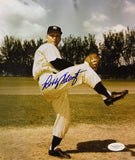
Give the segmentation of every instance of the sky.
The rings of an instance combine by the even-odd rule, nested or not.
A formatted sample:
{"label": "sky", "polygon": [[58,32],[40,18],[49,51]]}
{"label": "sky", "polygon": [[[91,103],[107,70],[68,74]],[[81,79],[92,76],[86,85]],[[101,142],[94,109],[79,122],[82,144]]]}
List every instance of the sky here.
{"label": "sky", "polygon": [[88,33],[95,35],[96,40],[99,42],[103,40],[103,33],[107,33],[110,31],[115,32],[119,32],[127,29],[127,26],[132,29],[135,29],[135,0],[0,0],[0,45],[3,40],[5,35],[13,36],[22,40],[26,39],[28,40],[41,38],[45,39],[45,37],[48,26],[53,25],[57,25],[61,27],[63,33],[62,36],[63,38],[72,35],[76,37],[79,36],[83,37],[88,35]]}

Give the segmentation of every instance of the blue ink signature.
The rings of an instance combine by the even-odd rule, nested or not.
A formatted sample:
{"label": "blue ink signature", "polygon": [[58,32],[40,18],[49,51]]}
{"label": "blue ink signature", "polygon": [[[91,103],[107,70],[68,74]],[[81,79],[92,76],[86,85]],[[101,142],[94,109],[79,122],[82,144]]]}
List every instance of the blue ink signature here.
{"label": "blue ink signature", "polygon": [[73,86],[77,81],[77,79],[80,73],[85,72],[88,70],[83,70],[79,69],[77,73],[74,73],[74,76],[71,76],[69,72],[67,72],[59,78],[53,79],[53,75],[48,75],[50,76],[46,79],[45,83],[42,84],[43,87],[42,90],[49,88],[51,86],[55,85],[55,89],[60,85],[68,82],[72,80],[71,86]]}

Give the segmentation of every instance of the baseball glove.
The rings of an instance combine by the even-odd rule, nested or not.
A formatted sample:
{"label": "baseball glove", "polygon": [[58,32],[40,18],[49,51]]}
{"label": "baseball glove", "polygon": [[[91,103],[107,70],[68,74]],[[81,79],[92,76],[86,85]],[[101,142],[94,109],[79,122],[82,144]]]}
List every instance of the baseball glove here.
{"label": "baseball glove", "polygon": [[128,90],[124,90],[120,92],[113,92],[112,91],[111,96],[104,100],[104,103],[108,106],[112,104],[114,103],[112,102],[114,102],[123,98],[124,98],[124,96],[128,94]]}
{"label": "baseball glove", "polygon": [[91,53],[86,57],[85,61],[88,62],[89,66],[96,72],[98,68],[99,62],[99,56],[95,53]]}

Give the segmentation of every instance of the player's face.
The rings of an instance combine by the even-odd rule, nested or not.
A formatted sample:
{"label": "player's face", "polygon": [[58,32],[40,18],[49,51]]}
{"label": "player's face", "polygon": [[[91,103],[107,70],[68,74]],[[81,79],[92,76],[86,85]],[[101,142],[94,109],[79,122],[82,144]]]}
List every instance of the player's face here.
{"label": "player's face", "polygon": [[61,39],[61,34],[58,32],[54,32],[47,34],[46,38],[47,42],[52,44],[56,46],[58,45]]}
{"label": "player's face", "polygon": [[95,53],[91,54],[90,53],[89,57],[92,62],[97,61],[99,62],[99,56]]}

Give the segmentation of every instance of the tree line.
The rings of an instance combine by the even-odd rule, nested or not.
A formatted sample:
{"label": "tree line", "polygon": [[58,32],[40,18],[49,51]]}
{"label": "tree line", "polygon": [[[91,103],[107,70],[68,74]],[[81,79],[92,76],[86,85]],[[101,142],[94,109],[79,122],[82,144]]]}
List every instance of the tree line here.
{"label": "tree line", "polygon": [[[75,37],[71,35],[68,37],[62,39],[62,43],[60,44],[59,49],[61,53],[63,58],[75,64],[83,63],[85,58],[89,53],[94,52],[99,54],[100,58],[100,65],[98,73],[104,78],[125,78],[129,77],[131,78],[135,78],[135,30],[127,28],[127,30],[116,33],[110,32],[106,34],[103,34],[103,42],[98,44],[97,44],[95,36],[89,33],[87,36],[81,37]],[[34,53],[39,46],[46,42],[40,38],[36,40],[26,40],[22,41],[11,36],[5,36],[2,44],[0,48],[0,76],[32,76],[32,69],[34,57]]]}

